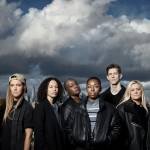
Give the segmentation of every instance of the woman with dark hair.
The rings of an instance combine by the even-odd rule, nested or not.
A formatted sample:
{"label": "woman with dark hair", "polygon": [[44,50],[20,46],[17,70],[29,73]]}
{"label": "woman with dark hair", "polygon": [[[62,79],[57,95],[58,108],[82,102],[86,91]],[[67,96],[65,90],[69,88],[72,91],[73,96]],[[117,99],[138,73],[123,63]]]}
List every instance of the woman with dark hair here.
{"label": "woman with dark hair", "polygon": [[2,130],[2,145],[1,150],[30,150],[31,141],[32,137],[33,119],[33,109],[31,105],[25,100],[24,95],[26,93],[27,89],[26,85],[26,81],[25,77],[21,74],[16,73],[16,74],[11,75],[9,78],[9,83],[7,92],[6,97],[6,106],[4,115],[3,119]]}
{"label": "woman with dark hair", "polygon": [[34,144],[34,149],[37,150],[51,150],[49,149],[56,150],[63,150],[64,148],[64,136],[63,131],[61,127],[60,110],[61,99],[63,94],[63,88],[61,82],[56,78],[46,78],[40,85],[38,89],[37,97],[38,99],[38,103],[35,107],[34,118],[35,127],[34,134],[35,143]]}

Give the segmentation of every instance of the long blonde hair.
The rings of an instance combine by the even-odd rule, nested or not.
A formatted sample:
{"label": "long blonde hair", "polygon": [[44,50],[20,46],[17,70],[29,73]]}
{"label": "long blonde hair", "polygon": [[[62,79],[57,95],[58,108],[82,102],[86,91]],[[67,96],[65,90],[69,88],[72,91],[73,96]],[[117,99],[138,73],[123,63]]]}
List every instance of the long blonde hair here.
{"label": "long blonde hair", "polygon": [[[13,110],[13,104],[14,98],[10,90],[10,82],[9,84],[6,95],[6,106],[4,115],[3,120],[4,121],[6,121],[7,118],[10,118],[10,115]],[[16,107],[18,107],[18,106],[21,102],[23,98],[24,94],[26,91],[26,84],[22,83],[23,87],[24,86],[23,90],[24,89],[21,95],[19,100],[17,102]]]}
{"label": "long blonde hair", "polygon": [[148,113],[147,103],[144,92],[144,88],[141,82],[137,80],[133,80],[129,82],[126,89],[125,93],[122,100],[119,105],[131,99],[131,86],[134,84],[138,84],[140,86],[142,93],[141,100],[141,104]]}

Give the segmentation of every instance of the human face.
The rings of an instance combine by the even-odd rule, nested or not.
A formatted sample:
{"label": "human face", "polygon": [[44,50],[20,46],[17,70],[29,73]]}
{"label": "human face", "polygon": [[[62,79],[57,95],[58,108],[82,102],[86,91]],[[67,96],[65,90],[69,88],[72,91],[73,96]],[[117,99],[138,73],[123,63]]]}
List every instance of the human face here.
{"label": "human face", "polygon": [[48,85],[48,87],[47,96],[48,100],[53,100],[56,96],[57,98],[58,92],[58,84],[55,80],[51,80]]}
{"label": "human face", "polygon": [[123,75],[119,73],[117,68],[112,68],[108,70],[107,78],[111,85],[117,85],[119,83],[122,76]]}
{"label": "human face", "polygon": [[21,81],[17,80],[18,79],[14,79],[12,80],[11,80],[9,84],[10,90],[11,93],[15,100],[17,100],[23,95],[24,91],[24,86]]}
{"label": "human face", "polygon": [[80,88],[77,82],[73,80],[68,80],[66,84],[66,89],[68,93],[69,96],[79,96],[80,92]]}
{"label": "human face", "polygon": [[101,86],[97,80],[93,79],[91,80],[89,80],[87,84],[87,93],[89,98],[94,100],[98,97],[101,90]]}
{"label": "human face", "polygon": [[132,100],[137,101],[141,100],[142,94],[142,90],[140,85],[136,83],[131,85],[130,95]]}

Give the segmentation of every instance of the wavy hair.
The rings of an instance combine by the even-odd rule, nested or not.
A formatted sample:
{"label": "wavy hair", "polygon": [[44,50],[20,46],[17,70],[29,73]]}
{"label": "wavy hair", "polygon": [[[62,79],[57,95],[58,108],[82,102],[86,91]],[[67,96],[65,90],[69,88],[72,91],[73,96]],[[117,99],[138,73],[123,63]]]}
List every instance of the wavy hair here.
{"label": "wavy hair", "polygon": [[45,79],[41,82],[41,83],[38,89],[37,96],[38,103],[39,102],[43,101],[47,99],[48,89],[49,82],[52,80],[56,81],[58,85],[58,94],[54,99],[53,103],[57,102],[55,101],[60,101],[61,102],[63,97],[63,93],[64,93],[63,87],[61,83],[57,78],[53,77],[49,77]]}

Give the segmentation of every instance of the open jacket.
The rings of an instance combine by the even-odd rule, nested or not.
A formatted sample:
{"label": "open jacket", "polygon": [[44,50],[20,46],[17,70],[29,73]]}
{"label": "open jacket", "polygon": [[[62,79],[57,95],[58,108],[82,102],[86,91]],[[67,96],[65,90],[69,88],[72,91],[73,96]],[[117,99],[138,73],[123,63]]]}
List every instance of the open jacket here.
{"label": "open jacket", "polygon": [[71,145],[75,147],[80,146],[85,148],[86,149],[91,149],[96,150],[101,148],[101,150],[109,150],[113,148],[117,148],[118,141],[120,137],[122,126],[120,117],[117,110],[110,104],[104,101],[100,98],[99,99],[99,110],[97,114],[97,117],[95,127],[93,132],[91,133],[90,121],[88,113],[86,107],[87,100],[85,101],[81,101],[80,105],[76,103],[75,102],[72,98],[69,98],[66,102],[62,108],[64,117],[64,129],[67,136]]}
{"label": "open jacket", "polygon": [[[141,106],[137,106],[132,100],[129,100],[119,105],[117,108],[119,111],[123,121],[124,121],[124,135],[125,139],[124,140],[124,144],[122,148],[126,150],[145,150],[149,149],[150,150],[149,144],[150,142],[150,126],[149,113],[146,113],[146,111],[143,107],[143,112],[145,111],[145,113],[139,114],[139,108],[137,108]],[[141,114],[141,118],[140,116]]]}

